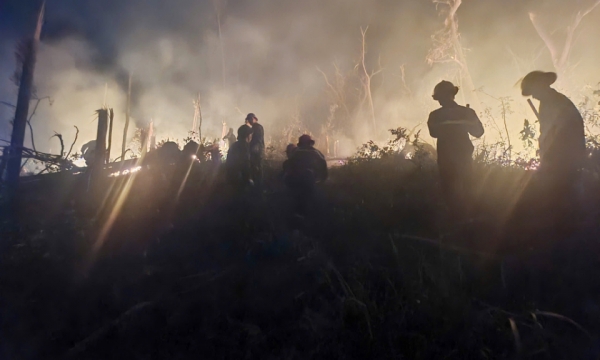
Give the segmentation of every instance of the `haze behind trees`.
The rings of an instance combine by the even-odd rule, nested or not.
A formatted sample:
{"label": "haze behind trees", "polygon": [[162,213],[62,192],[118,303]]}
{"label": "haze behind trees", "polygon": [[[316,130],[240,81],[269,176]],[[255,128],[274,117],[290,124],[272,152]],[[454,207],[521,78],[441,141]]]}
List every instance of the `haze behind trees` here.
{"label": "haze behind trees", "polygon": [[[205,135],[218,138],[223,120],[232,126],[243,123],[243,114],[252,111],[261,114],[267,140],[285,137],[286,128],[299,127],[319,138],[326,131],[339,140],[341,155],[350,155],[362,143],[370,139],[385,140],[388,128],[424,126],[428,112],[437,106],[430,98],[432,86],[443,78],[457,82],[458,68],[453,62],[426,63],[426,58],[435,45],[431,37],[444,27],[446,5],[424,0],[398,1],[282,1],[278,0],[242,1],[107,1],[103,2],[64,0],[49,3],[35,80],[37,96],[51,96],[54,105],[41,104],[33,121],[38,150],[56,152],[58,145],[49,138],[56,130],[68,140],[74,136],[73,124],[79,126],[81,142],[95,137],[94,111],[105,102],[116,111],[115,138],[120,138],[124,119],[127,77],[131,71],[134,77],[134,99],[132,117],[140,127],[153,119],[158,139],[184,139],[191,128],[194,108],[191,101],[201,93]],[[512,97],[511,111],[507,116],[507,127],[515,149],[521,146],[518,136],[525,118],[535,118],[513,84],[531,69],[554,70],[555,66],[545,43],[532,23],[530,13],[537,14],[538,24],[548,31],[560,50],[578,11],[586,12],[596,2],[591,0],[568,3],[552,0],[542,2],[510,0],[506,1],[464,1],[455,15],[473,87],[485,91],[476,93],[479,102],[458,98],[459,103],[469,102],[478,113],[490,109],[496,120],[481,118],[488,129],[484,142],[489,143],[506,137],[499,108],[501,97]],[[565,91],[576,103],[597,86],[600,76],[594,38],[600,28],[600,11],[596,8],[580,18],[564,68]],[[10,79],[16,67],[14,56],[15,43],[34,28],[36,1],[9,0],[0,5],[0,100],[15,103],[17,89]],[[0,138],[9,139],[13,109],[3,105],[0,109]],[[365,74],[369,75],[373,108],[365,97]],[[341,90],[346,106],[337,100],[324,78],[334,87]],[[364,33],[365,56],[363,65],[361,29]]]}

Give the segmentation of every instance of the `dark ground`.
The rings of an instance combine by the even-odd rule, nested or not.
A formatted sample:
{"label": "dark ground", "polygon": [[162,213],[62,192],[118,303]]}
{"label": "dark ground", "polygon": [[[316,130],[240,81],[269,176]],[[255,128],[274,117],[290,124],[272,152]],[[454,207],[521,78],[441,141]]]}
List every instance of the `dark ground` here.
{"label": "dark ground", "polygon": [[[83,180],[57,175],[42,184],[24,186],[17,221],[2,220],[0,274],[0,359],[366,359],[600,359],[600,279],[598,207],[600,203],[597,179],[588,175],[580,213],[564,226],[544,221],[537,198],[517,195],[526,172],[489,165],[478,166],[478,205],[474,222],[450,223],[440,199],[434,166],[389,158],[333,168],[331,179],[321,187],[309,217],[293,217],[289,200],[277,177],[277,163],[267,169],[267,190],[256,203],[253,197],[232,198],[218,176],[203,168],[193,170],[181,195],[159,174],[139,172],[109,234],[100,242],[103,226],[110,220],[117,198],[85,195]],[[120,195],[128,180],[119,179],[103,186]],[[514,198],[526,199],[521,207],[514,208]],[[171,168],[166,175],[179,174]]]}

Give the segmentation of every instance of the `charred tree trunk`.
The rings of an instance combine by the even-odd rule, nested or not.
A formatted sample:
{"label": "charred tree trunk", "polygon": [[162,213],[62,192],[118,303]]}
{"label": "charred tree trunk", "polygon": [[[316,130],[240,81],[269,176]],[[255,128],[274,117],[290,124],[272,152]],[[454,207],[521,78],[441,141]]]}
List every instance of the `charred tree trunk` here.
{"label": "charred tree trunk", "polygon": [[93,167],[98,173],[104,166],[106,162],[107,146],[106,142],[108,129],[108,119],[109,111],[106,109],[97,110],[98,118],[98,125],[96,142],[95,157]]}
{"label": "charred tree trunk", "polygon": [[37,52],[37,48],[39,43],[43,22],[45,7],[45,1],[39,10],[37,25],[34,37],[26,41],[24,48],[24,55],[20,79],[20,83],[11,139],[11,143],[7,165],[7,182],[12,189],[18,185],[21,170],[22,152],[28,117],[29,107],[32,94],[33,81]]}
{"label": "charred tree trunk", "polygon": [[199,143],[202,144],[202,115],[200,95],[198,94],[197,100],[193,101],[195,113],[194,114],[194,118],[193,122],[192,131],[193,132],[197,131],[198,133]]}
{"label": "charred tree trunk", "polygon": [[141,140],[140,151],[140,159],[143,159],[145,156],[147,152],[148,142],[148,129],[142,129],[141,132],[141,137],[140,142]]}
{"label": "charred tree trunk", "polygon": [[131,74],[129,75],[128,88],[127,99],[125,119],[125,123],[123,135],[122,150],[121,157],[121,161],[125,161],[125,156],[127,145],[127,135],[130,119],[130,112],[131,94],[132,78]]}
{"label": "charred tree trunk", "polygon": [[109,118],[108,142],[108,144],[106,154],[106,163],[110,163],[110,156],[112,144],[113,123],[114,119],[114,113],[113,109],[110,109],[109,112],[110,117]]}

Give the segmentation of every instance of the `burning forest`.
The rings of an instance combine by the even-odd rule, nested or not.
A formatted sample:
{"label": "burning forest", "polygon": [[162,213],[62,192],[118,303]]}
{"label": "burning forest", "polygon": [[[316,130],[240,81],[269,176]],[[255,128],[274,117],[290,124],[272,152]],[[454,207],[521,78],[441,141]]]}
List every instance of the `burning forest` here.
{"label": "burning forest", "polygon": [[0,359],[199,358],[374,359],[600,359],[600,281],[590,275],[598,271],[600,196],[600,73],[595,38],[600,26],[600,0],[499,1],[425,0],[388,1],[188,0],[162,1],[6,0],[0,7],[0,218]]}

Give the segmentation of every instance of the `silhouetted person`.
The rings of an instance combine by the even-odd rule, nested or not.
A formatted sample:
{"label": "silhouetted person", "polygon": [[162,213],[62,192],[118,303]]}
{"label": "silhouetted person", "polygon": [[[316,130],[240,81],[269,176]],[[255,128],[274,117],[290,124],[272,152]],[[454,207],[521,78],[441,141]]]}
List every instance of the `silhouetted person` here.
{"label": "silhouetted person", "polygon": [[297,145],[293,144],[288,144],[285,151],[286,156],[286,160],[284,161],[282,165],[283,175],[285,178],[285,175],[289,172],[290,168],[290,158],[291,156],[297,148]]}
{"label": "silhouetted person", "polygon": [[252,139],[252,128],[243,124],[238,130],[237,141],[232,145],[228,151],[227,157],[225,165],[227,178],[230,185],[237,191],[242,191],[253,185],[251,170],[250,143]]}
{"label": "silhouetted person", "polygon": [[182,152],[182,156],[186,161],[190,161],[193,159],[197,159],[197,158],[199,154],[200,147],[198,143],[192,140],[190,140],[183,148]]}
{"label": "silhouetted person", "polygon": [[211,163],[213,167],[213,169],[215,169],[220,166],[222,158],[221,153],[221,151],[218,143],[216,141],[214,144],[210,146],[207,150],[209,153],[211,157]]}
{"label": "silhouetted person", "polygon": [[246,122],[250,124],[252,128],[252,139],[250,143],[251,170],[252,178],[256,186],[260,189],[262,185],[263,175],[263,162],[265,154],[264,129],[258,122],[258,119],[252,112],[246,116]]}
{"label": "silhouetted person", "polygon": [[541,195],[544,202],[551,201],[547,204],[558,220],[560,211],[568,211],[567,207],[574,204],[575,184],[579,176],[579,171],[584,164],[586,157],[586,151],[584,127],[583,119],[576,106],[564,95],[549,86],[557,80],[557,73],[549,72],[533,71],[526,75],[521,83],[522,96],[531,96],[540,101],[539,112],[540,135],[539,140],[540,167],[538,171],[540,182],[536,185],[546,189]]}
{"label": "silhouetted person", "polygon": [[533,71],[526,75],[521,82],[522,96],[531,96],[540,101],[539,112],[540,134],[539,140],[540,160],[540,168],[546,171],[572,176],[582,167],[586,157],[584,126],[583,119],[576,106],[564,95],[549,86],[557,80],[557,75],[552,72]]}
{"label": "silhouetted person", "polygon": [[96,140],[91,140],[83,145],[81,149],[82,156],[85,161],[86,165],[86,166],[90,166],[94,162],[95,158]]}
{"label": "silhouetted person", "polygon": [[297,148],[291,152],[287,165],[287,169],[284,180],[287,186],[290,190],[295,200],[297,212],[302,215],[306,214],[308,206],[314,194],[317,183],[325,181],[328,177],[327,163],[323,154],[318,150],[314,148],[315,141],[308,135],[302,135],[299,139]]}
{"label": "silhouetted person", "polygon": [[227,141],[228,147],[229,149],[237,140],[235,134],[234,136],[234,132],[233,128],[230,128],[229,131],[223,139],[223,140]]}
{"label": "silhouetted person", "polygon": [[447,81],[442,81],[434,87],[433,99],[439,102],[442,107],[430,113],[428,121],[429,132],[432,137],[437,139],[437,160],[442,191],[448,206],[458,218],[464,216],[470,202],[470,192],[472,172],[472,155],[474,148],[468,134],[480,138],[484,132],[482,124],[474,110],[457,104],[454,100],[459,88]]}

